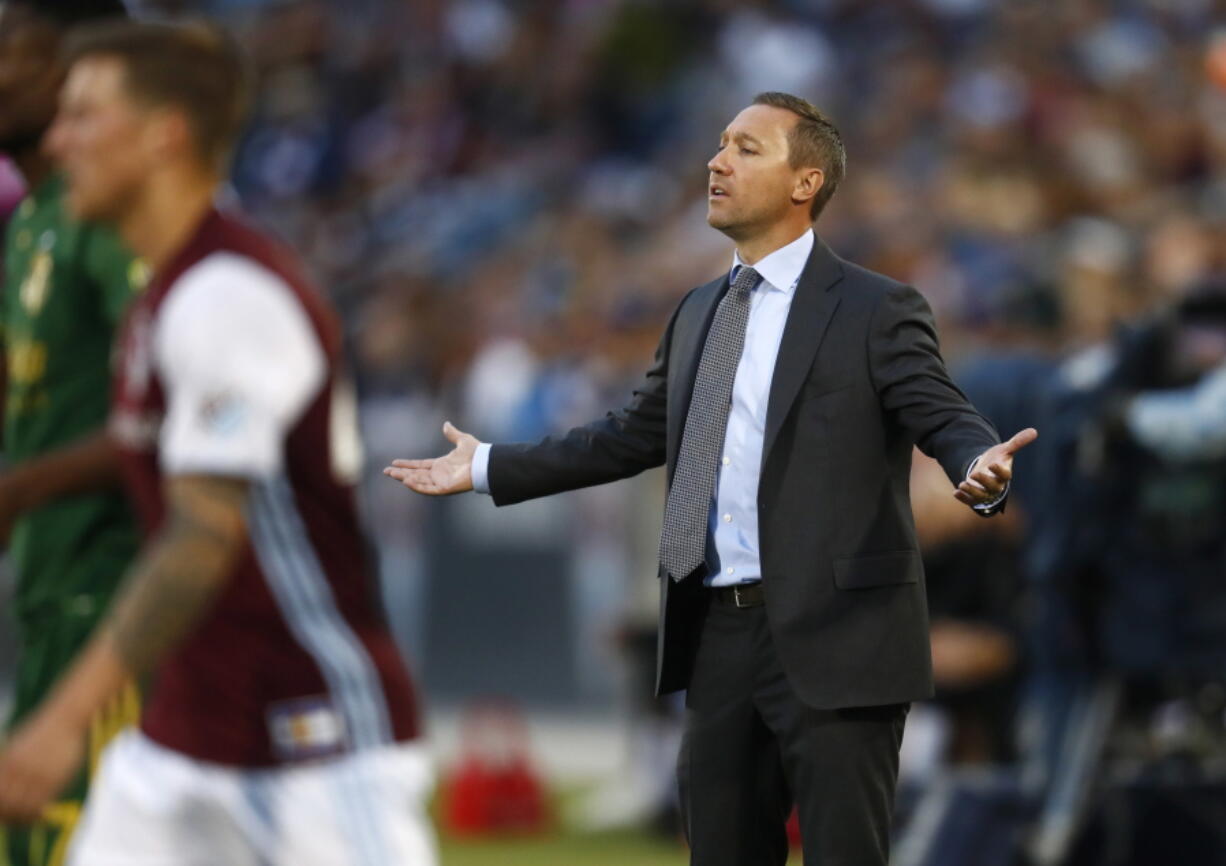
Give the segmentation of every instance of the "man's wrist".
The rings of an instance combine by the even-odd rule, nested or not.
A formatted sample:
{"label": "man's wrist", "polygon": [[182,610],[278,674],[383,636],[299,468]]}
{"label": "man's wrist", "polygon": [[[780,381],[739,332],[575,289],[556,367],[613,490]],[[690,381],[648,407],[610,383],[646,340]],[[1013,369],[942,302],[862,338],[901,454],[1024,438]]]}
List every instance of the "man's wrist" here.
{"label": "man's wrist", "polygon": [[986,512],[999,506],[1004,500],[1008,494],[1009,490],[1009,482],[1006,482],[1004,489],[992,499],[977,503],[971,506],[975,511]]}

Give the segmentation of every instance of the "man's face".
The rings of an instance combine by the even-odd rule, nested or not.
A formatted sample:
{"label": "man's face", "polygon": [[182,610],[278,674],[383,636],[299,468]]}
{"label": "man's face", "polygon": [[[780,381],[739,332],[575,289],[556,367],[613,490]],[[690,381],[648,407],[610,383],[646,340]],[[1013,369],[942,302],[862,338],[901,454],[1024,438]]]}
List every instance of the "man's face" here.
{"label": "man's face", "polygon": [[58,60],[59,34],[55,26],[22,7],[0,1],[0,152],[12,154],[37,145],[55,114],[59,89],[63,79],[63,69]]}
{"label": "man's face", "polygon": [[118,59],[100,56],[84,58],[71,67],[61,95],[59,111],[47,137],[47,148],[65,175],[67,185],[66,202],[75,218],[114,221],[120,218],[134,198],[151,164],[151,155],[144,145],[148,137],[148,111],[135,103],[126,92],[123,65]]}
{"label": "man's face", "polygon": [[784,218],[793,207],[792,196],[798,173],[789,163],[788,135],[797,122],[796,116],[787,110],[765,105],[753,105],[741,111],[721,134],[718,152],[709,162],[708,223],[735,240],[751,236]]}

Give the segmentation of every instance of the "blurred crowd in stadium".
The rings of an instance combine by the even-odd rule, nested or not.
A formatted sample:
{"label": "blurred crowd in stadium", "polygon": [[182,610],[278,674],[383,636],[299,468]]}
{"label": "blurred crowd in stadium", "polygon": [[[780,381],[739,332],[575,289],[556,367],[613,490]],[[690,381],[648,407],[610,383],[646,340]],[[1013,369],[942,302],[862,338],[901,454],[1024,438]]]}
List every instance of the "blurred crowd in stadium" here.
{"label": "blurred crowd in stadium", "polygon": [[[945,351],[952,356],[1030,334],[1051,350],[1069,350],[1104,339],[1114,323],[1171,301],[1213,271],[1226,210],[1226,36],[1211,33],[1222,7],[1208,0],[1060,4],[941,0],[890,3],[522,2],[464,1],[397,4],[291,3],[233,11],[259,66],[261,100],[240,154],[237,186],[245,202],[310,254],[322,281],[350,313],[366,393],[443,392],[465,378],[500,339],[519,341],[543,370],[559,366],[621,394],[625,366],[640,366],[639,352],[621,350],[620,336],[655,329],[681,290],[724,266],[728,248],[701,220],[704,166],[725,117],[767,87],[806,93],[838,119],[853,155],[847,182],[821,225],[822,233],[843,255],[921,286],[943,319]],[[559,385],[560,394],[529,411],[503,408],[486,435],[529,434],[566,423],[577,383]]]}
{"label": "blurred crowd in stadium", "polygon": [[[968,522],[921,460],[915,481],[917,519],[928,550],[937,666],[949,718],[935,735],[966,760],[1011,760],[1017,753],[1018,709],[1046,670],[1177,672],[1193,714],[1221,713],[1226,698],[1201,687],[1224,659],[1226,594],[1189,583],[1168,599],[1171,568],[1220,578],[1226,562],[1216,517],[1226,485],[1221,431],[1182,456],[1146,448],[1124,396],[1208,382],[1226,360],[1226,5],[1216,0],[1016,2],[973,0],[732,2],[728,0],[442,0],[142,3],[144,11],[205,13],[232,24],[255,61],[259,95],[236,161],[235,194],[301,251],[345,317],[373,471],[390,457],[432,452],[444,417],[485,439],[526,439],[569,426],[623,400],[650,356],[667,315],[683,292],[729,266],[731,245],[705,224],[705,167],[724,122],[763,89],[803,93],[836,119],[849,146],[848,176],[817,228],[838,254],[921,288],[937,311],[944,352],[974,401],[1003,432],[1034,424],[1046,448],[1018,460],[1016,501],[1000,526]],[[653,621],[651,581],[660,485],[629,484],[579,495],[550,512],[560,528],[552,539],[571,574],[578,694],[610,676],[603,636]],[[460,545],[427,513],[438,506],[373,483],[370,509],[386,571],[416,575],[387,590],[403,636],[435,685],[424,609],[433,585],[431,545]],[[1094,447],[1149,472],[1146,490],[1104,489],[1092,469]],[[1090,570],[1098,587],[1137,586],[1107,624],[1087,624],[1083,602]],[[1226,401],[1189,393],[1157,438],[1179,437]],[[1125,502],[1126,562],[1102,564],[1118,544],[1089,514]],[[1186,609],[1207,613],[1204,633],[1141,641],[1165,615],[1179,620]],[[1077,692],[1067,678],[1038,688],[1047,696]],[[624,598],[647,597],[645,613]],[[1214,530],[1181,532],[1201,520]]]}

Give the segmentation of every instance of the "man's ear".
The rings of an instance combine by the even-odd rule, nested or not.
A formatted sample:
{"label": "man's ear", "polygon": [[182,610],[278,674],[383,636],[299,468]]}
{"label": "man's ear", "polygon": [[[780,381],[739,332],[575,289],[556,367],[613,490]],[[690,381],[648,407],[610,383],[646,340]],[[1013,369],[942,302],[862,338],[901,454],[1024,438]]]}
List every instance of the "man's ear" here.
{"label": "man's ear", "polygon": [[805,168],[797,178],[792,195],[793,203],[800,204],[809,202],[821,189],[824,184],[824,173],[820,168]]}
{"label": "man's ear", "polygon": [[154,114],[153,122],[146,127],[146,145],[154,156],[160,159],[191,151],[194,146],[193,133],[189,119],[183,111],[173,108],[160,108],[151,110]]}

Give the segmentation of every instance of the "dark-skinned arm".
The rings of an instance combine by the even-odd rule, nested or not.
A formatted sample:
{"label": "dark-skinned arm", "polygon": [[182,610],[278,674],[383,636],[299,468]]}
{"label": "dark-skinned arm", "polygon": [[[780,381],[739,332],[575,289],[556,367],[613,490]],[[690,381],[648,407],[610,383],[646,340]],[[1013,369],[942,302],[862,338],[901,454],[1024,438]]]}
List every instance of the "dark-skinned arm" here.
{"label": "dark-skinned arm", "polygon": [[21,514],[67,496],[108,488],[119,483],[120,461],[112,441],[105,430],[99,430],[61,448],[16,464],[0,476],[0,542],[6,540],[13,523]]}
{"label": "dark-skinned arm", "polygon": [[133,679],[148,672],[187,636],[213,604],[247,541],[244,507],[247,493],[246,481],[206,476],[185,476],[167,482],[168,514],[166,524],[130,569],[109,612],[81,653],[34,715],[16,731],[0,756],[0,820],[34,820],[72,777],[83,758],[85,736],[92,718]]}

